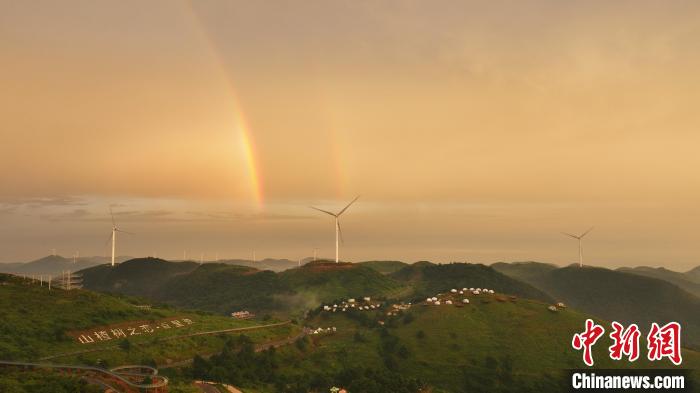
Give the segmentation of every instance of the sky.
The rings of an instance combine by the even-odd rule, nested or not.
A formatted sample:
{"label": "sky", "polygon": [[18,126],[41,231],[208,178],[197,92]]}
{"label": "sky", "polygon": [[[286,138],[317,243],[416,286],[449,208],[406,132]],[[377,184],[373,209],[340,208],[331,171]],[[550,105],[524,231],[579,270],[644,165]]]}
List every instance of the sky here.
{"label": "sky", "polygon": [[344,237],[340,259],[355,261],[380,259],[482,262],[535,260],[563,265],[578,261],[577,243],[560,232],[580,233],[595,226],[584,242],[585,264],[610,267],[648,265],[685,271],[700,264],[696,235],[700,226],[700,160],[699,65],[700,3],[693,1],[264,1],[0,1],[0,262],[15,262],[39,258],[55,248],[60,255],[103,255],[111,232],[110,205],[120,227],[135,233],[118,238],[118,254],[134,256],[236,258],[296,258],[334,255],[333,219],[308,208],[339,210],[356,195],[362,196],[341,218]]}

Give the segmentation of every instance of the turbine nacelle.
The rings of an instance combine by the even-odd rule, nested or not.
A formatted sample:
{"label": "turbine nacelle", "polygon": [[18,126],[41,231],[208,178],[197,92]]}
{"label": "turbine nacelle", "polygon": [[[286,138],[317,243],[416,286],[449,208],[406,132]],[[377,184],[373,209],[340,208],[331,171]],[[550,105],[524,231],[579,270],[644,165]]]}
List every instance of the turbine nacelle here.
{"label": "turbine nacelle", "polygon": [[344,244],[339,218],[360,196],[359,195],[356,197],[342,209],[338,213],[334,213],[329,211],[310,206],[313,209],[329,215],[335,218],[336,236],[336,263],[340,262],[339,261],[339,242]]}
{"label": "turbine nacelle", "polygon": [[583,258],[582,243],[582,239],[595,227],[590,227],[590,228],[581,234],[580,235],[576,235],[565,232],[560,232],[564,235],[578,240],[579,246],[579,267],[583,267]]}

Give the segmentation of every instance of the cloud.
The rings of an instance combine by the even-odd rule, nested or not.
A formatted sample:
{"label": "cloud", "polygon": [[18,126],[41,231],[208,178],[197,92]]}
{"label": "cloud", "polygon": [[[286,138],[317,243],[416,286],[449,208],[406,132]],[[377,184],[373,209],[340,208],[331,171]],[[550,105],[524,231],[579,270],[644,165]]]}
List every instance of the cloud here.
{"label": "cloud", "polygon": [[280,220],[298,220],[315,219],[315,217],[308,215],[301,215],[277,213],[271,212],[249,213],[248,214],[228,212],[188,212],[188,214],[204,218],[211,221],[257,221]]}
{"label": "cloud", "polygon": [[24,197],[0,199],[0,206],[6,207],[10,206],[19,207],[37,208],[46,207],[75,206],[87,205],[87,201],[83,198],[71,196],[59,196],[55,197]]}
{"label": "cloud", "polygon": [[[113,212],[116,222],[150,222],[154,223],[163,222],[211,222],[244,221],[299,220],[312,219],[317,218],[307,215],[300,215],[276,213],[271,212],[253,213],[247,214],[221,211],[217,212],[199,212],[191,211],[182,213],[174,211],[161,209],[156,209],[152,210],[138,210],[116,211]],[[54,222],[69,221],[94,222],[111,222],[111,216],[102,213],[98,214],[93,213],[85,209],[75,209],[68,212],[45,214],[39,216],[41,219]]]}

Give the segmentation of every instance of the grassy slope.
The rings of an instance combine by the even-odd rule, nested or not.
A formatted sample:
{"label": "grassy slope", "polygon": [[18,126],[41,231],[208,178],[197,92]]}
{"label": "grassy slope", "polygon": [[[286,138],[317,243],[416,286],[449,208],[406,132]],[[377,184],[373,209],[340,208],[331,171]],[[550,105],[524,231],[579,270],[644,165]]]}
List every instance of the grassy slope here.
{"label": "grassy slope", "polygon": [[[529,387],[548,376],[555,376],[564,369],[582,367],[581,353],[573,350],[570,343],[573,334],[583,329],[586,315],[568,309],[557,313],[549,312],[542,303],[521,300],[516,303],[492,301],[486,304],[474,299],[471,305],[460,308],[452,306],[414,306],[410,311],[416,318],[410,323],[399,322],[387,331],[399,338],[399,344],[408,347],[409,357],[398,360],[398,370],[405,374],[421,378],[439,391],[452,392],[463,390],[465,377],[475,379],[492,374],[494,366],[488,362],[490,357],[502,366],[509,357],[518,387],[517,391],[527,391]],[[313,326],[337,326],[338,334],[326,336],[314,336],[314,349],[305,353],[290,347],[281,352],[285,359],[280,364],[290,364],[288,372],[301,374],[320,369],[340,370],[347,364],[369,366],[375,368],[383,367],[380,355],[380,329],[367,329],[341,313],[322,313],[309,323]],[[601,368],[630,367],[640,368],[669,366],[668,362],[650,364],[647,360],[640,360],[634,364],[613,362],[606,354],[610,341],[606,335],[594,348],[596,366]],[[700,368],[700,353],[684,349],[684,367],[694,369]],[[366,342],[357,342],[354,338],[355,332],[360,332]],[[418,331],[425,331],[425,339],[417,338]],[[609,324],[602,322],[608,331]]]}
{"label": "grassy slope", "polygon": [[202,309],[225,314],[244,309],[249,309],[259,312],[279,309],[281,305],[275,299],[280,296],[291,293],[287,285],[273,271],[259,271],[253,268],[220,264],[203,264],[189,274],[173,278],[155,292],[154,297],[178,306]]}
{"label": "grassy slope", "polygon": [[417,263],[406,267],[390,275],[394,279],[412,284],[415,289],[415,295],[421,297],[449,290],[453,288],[472,287],[495,289],[500,292],[543,301],[552,301],[550,297],[541,291],[526,283],[514,279],[498,272],[490,267],[479,264],[454,263],[437,265],[428,263]]}
{"label": "grassy slope", "polygon": [[409,293],[410,289],[405,285],[379,273],[375,270],[359,264],[324,262],[312,262],[297,269],[291,269],[281,273],[280,278],[287,286],[315,301],[314,303],[331,301],[335,299],[369,296],[374,297],[395,298]]}
{"label": "grassy slope", "polygon": [[[531,272],[526,275],[520,273],[514,276],[526,281],[554,297],[578,309],[603,318],[629,323],[634,322],[646,327],[652,322],[663,323],[674,320],[683,324],[685,343],[694,348],[700,347],[700,299],[670,283],[662,280],[601,268],[585,267],[581,269],[574,266],[564,268],[544,270],[542,274],[536,274]],[[501,270],[507,274],[514,274],[506,269]]]}
{"label": "grassy slope", "polygon": [[694,295],[700,297],[700,282],[694,282],[693,277],[687,274],[673,271],[663,268],[639,267],[635,268],[621,268],[617,270],[619,271],[632,274],[637,274],[643,276],[660,279],[669,282]]}
{"label": "grassy slope", "polygon": [[121,263],[114,267],[107,265],[101,265],[80,271],[83,276],[84,286],[89,289],[107,292],[114,292],[136,296],[151,296],[160,288],[173,278],[190,273],[200,266],[194,262],[171,262],[155,258],[138,258]]}
{"label": "grassy slope", "polygon": [[698,266],[685,273],[693,282],[700,283],[700,266]]}
{"label": "grassy slope", "polygon": [[201,265],[170,262],[149,258],[125,262],[114,268],[101,266],[83,271],[85,287],[98,290],[144,296],[179,307],[194,308],[225,314],[235,311],[245,309],[259,313],[284,314],[294,314],[318,306],[321,302],[339,298],[365,296],[395,297],[407,293],[408,287],[365,266],[341,263],[314,262],[279,273],[232,265],[209,263]]}
{"label": "grassy slope", "polygon": [[403,262],[397,261],[368,261],[359,263],[359,264],[373,269],[383,274],[390,274],[395,272],[409,265]]}
{"label": "grassy slope", "polygon": [[[0,359],[11,360],[36,360],[43,357],[103,347],[105,351],[59,358],[51,361],[63,363],[73,363],[94,364],[98,359],[107,360],[112,364],[153,360],[161,364],[182,359],[199,352],[213,352],[221,348],[222,338],[214,336],[206,336],[168,341],[156,344],[156,340],[199,332],[243,327],[262,324],[258,321],[238,321],[231,318],[171,309],[160,309],[142,310],[134,307],[135,300],[83,290],[66,291],[55,289],[49,292],[46,286],[31,285],[20,279],[0,274],[0,313],[3,322],[0,326]],[[111,348],[119,342],[113,340],[87,345],[81,344],[65,334],[71,331],[81,331],[129,321],[157,321],[169,318],[190,318],[194,324],[180,328],[164,329],[152,334],[129,337],[132,347],[129,351]],[[262,332],[248,333],[263,340],[269,336],[284,337],[295,327],[286,326]]]}

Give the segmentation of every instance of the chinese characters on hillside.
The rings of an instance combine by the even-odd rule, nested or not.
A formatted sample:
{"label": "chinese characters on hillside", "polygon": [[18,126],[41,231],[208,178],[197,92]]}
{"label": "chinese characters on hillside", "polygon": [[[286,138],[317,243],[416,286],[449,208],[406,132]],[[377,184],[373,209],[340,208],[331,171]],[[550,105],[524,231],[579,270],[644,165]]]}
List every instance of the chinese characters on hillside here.
{"label": "chinese characters on hillside", "polygon": [[[647,357],[649,361],[657,361],[666,358],[676,365],[680,365],[682,361],[681,348],[681,325],[676,322],[670,322],[663,326],[653,322],[646,338],[647,342]],[[641,333],[639,328],[635,323],[625,327],[616,321],[611,323],[613,331],[608,335],[612,340],[612,344],[608,349],[610,358],[614,360],[621,360],[624,356],[632,363],[640,357],[640,339]],[[572,345],[575,350],[583,350],[583,361],[588,366],[593,366],[594,362],[592,348],[605,332],[603,326],[594,323],[591,319],[587,319],[584,332],[575,334],[572,339]]]}
{"label": "chinese characters on hillside", "polygon": [[161,330],[176,329],[191,325],[195,322],[188,318],[181,318],[161,322],[149,323],[145,323],[131,326],[104,328],[89,332],[82,332],[75,338],[82,344],[89,344],[117,339],[150,334]]}

